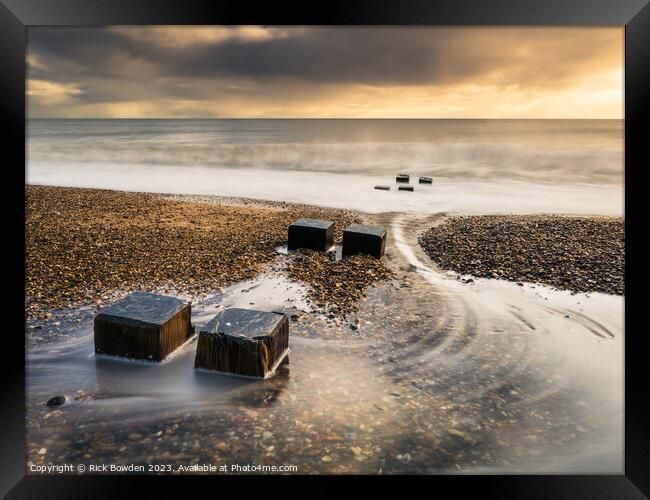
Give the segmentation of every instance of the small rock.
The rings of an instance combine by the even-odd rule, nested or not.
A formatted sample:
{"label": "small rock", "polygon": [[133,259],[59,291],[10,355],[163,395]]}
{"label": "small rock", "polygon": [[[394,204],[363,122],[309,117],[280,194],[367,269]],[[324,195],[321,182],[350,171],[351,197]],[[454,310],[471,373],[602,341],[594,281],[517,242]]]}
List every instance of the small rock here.
{"label": "small rock", "polygon": [[54,407],[63,405],[66,401],[66,397],[63,395],[58,395],[53,397],[46,402],[47,406]]}

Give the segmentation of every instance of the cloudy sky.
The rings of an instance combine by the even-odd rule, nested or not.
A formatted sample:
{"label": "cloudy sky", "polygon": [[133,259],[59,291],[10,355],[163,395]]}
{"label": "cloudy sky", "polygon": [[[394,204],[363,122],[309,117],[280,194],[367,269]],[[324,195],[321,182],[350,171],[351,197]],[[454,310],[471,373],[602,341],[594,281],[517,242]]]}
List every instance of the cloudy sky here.
{"label": "cloudy sky", "polygon": [[481,28],[434,27],[384,28],[330,27],[244,27],[114,27],[92,28],[30,28],[28,32],[27,87],[29,117],[247,117],[456,118],[623,118],[624,28]]}

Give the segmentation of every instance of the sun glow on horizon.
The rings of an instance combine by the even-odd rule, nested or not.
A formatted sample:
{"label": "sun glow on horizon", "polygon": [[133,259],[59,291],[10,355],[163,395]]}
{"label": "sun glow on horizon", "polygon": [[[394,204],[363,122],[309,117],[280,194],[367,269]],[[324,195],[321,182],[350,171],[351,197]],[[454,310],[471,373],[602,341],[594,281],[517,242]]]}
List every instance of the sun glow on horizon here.
{"label": "sun glow on horizon", "polygon": [[144,27],[70,28],[30,28],[28,34],[28,66],[27,99],[29,117],[96,118],[471,118],[623,118],[623,56],[624,32],[622,28],[477,28],[466,27],[432,28],[216,27]]}

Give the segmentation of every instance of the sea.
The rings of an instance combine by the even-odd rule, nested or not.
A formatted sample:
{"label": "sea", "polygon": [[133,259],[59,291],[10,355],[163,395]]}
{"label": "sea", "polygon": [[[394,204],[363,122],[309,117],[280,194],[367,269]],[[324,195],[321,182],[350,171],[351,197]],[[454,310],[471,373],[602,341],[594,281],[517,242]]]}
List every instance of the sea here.
{"label": "sea", "polygon": [[[384,119],[29,119],[26,127],[27,148],[26,183],[164,193],[236,196],[355,209],[371,213],[390,211],[432,213],[567,213],[623,215],[624,159],[624,121],[616,120]],[[415,192],[397,191],[396,174],[410,174]],[[435,178],[431,186],[418,184],[419,175]],[[392,187],[388,192],[373,189],[378,184]]]}

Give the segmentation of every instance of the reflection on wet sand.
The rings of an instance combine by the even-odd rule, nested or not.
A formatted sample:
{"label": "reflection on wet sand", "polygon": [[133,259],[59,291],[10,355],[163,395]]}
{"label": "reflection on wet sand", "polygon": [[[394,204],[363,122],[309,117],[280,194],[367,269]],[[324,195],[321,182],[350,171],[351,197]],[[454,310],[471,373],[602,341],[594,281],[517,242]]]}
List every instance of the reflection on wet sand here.
{"label": "reflection on wet sand", "polygon": [[[623,463],[623,358],[622,297],[573,294],[537,287],[481,279],[468,283],[437,270],[417,245],[417,235],[438,218],[383,214],[369,217],[369,221],[390,228],[385,261],[397,274],[395,280],[370,288],[357,313],[358,330],[313,314],[291,323],[291,359],[271,379],[255,381],[193,370],[194,340],[163,364],[123,362],[95,357],[92,350],[92,311],[80,316],[80,322],[61,326],[67,334],[49,339],[48,331],[30,331],[28,362],[28,461],[35,463],[63,461],[129,463],[297,465],[299,473],[393,473],[622,472]],[[193,322],[199,327],[223,307],[242,306],[308,310],[303,288],[288,282],[279,272],[237,285],[193,305]],[[54,410],[43,404],[56,393],[70,394],[69,403]]]}

